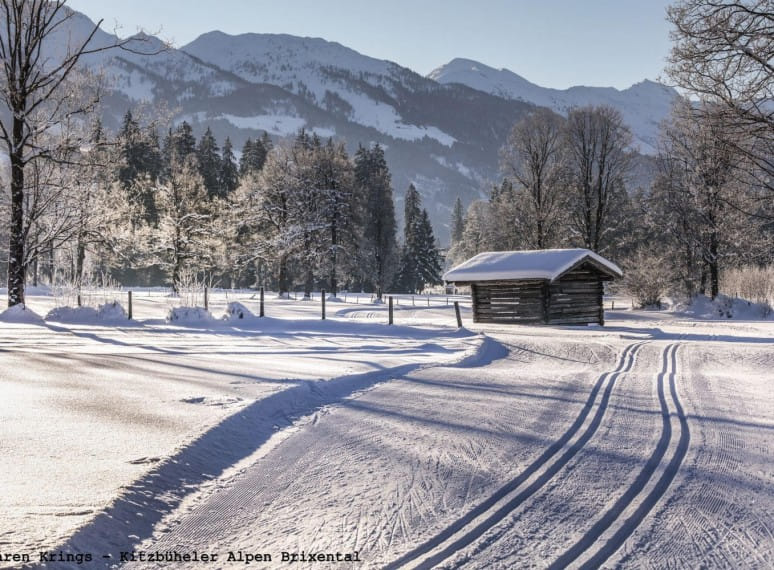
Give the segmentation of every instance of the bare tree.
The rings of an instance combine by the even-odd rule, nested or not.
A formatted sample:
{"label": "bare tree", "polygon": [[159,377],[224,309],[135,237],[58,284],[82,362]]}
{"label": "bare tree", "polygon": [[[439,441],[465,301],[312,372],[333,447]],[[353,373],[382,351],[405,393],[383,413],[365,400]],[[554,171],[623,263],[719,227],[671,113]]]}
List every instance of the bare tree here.
{"label": "bare tree", "polygon": [[65,46],[56,44],[68,37],[67,27],[76,14],[65,6],[64,0],[0,0],[0,136],[10,160],[10,219],[8,273],[8,306],[24,302],[26,260],[25,249],[25,174],[38,162],[52,160],[63,162],[70,160],[69,152],[77,152],[81,141],[64,135],[62,126],[77,117],[93,111],[98,100],[98,92],[84,98],[72,86],[78,63],[86,55],[126,44],[130,40],[109,44],[91,45],[101,21],[91,27],[80,40]]}
{"label": "bare tree", "polygon": [[542,249],[550,246],[554,241],[560,218],[561,198],[564,192],[566,183],[565,152],[563,135],[564,129],[564,119],[547,109],[539,108],[514,126],[505,145],[501,151],[502,165],[505,175],[513,179],[517,190],[524,199],[519,201],[523,206],[521,214],[525,222],[527,233],[524,237],[531,247]]}
{"label": "bare tree", "polygon": [[699,291],[703,293],[709,284],[710,296],[715,299],[719,292],[720,271],[724,261],[739,253],[740,243],[748,248],[753,240],[742,236],[742,232],[756,233],[750,220],[736,209],[728,207],[728,197],[742,194],[739,181],[734,177],[736,157],[726,122],[727,116],[722,112],[713,115],[710,109],[696,107],[685,100],[675,107],[671,120],[663,129],[663,142],[659,157],[660,171],[654,188],[653,207],[659,211],[658,222],[676,243],[678,248],[675,256],[682,259],[681,273],[687,294],[694,295],[697,280]]}
{"label": "bare tree", "polygon": [[570,174],[569,211],[571,227],[586,248],[599,251],[610,245],[611,232],[616,228],[618,219],[617,215],[626,199],[625,180],[631,166],[631,155],[629,150],[631,135],[619,112],[610,106],[573,108],[568,115],[566,138]]}
{"label": "bare tree", "polygon": [[741,173],[747,176],[749,182],[762,189],[769,208],[774,190],[774,5],[771,0],[680,0],[668,9],[667,17],[674,27],[671,36],[674,42],[667,72],[676,85],[706,102],[714,114],[722,111],[725,116],[724,123],[733,136],[728,138],[737,153],[748,159],[742,163],[746,168]]}

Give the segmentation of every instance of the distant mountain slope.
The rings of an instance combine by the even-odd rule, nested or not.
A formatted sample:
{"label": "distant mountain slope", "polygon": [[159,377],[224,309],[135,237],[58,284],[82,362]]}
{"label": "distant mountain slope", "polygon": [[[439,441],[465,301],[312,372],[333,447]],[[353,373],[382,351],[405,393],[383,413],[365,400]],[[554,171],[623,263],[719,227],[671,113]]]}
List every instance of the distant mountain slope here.
{"label": "distant mountain slope", "polygon": [[478,90],[509,99],[519,100],[550,108],[565,116],[571,107],[591,105],[609,105],[619,110],[631,129],[640,152],[654,155],[657,143],[659,123],[668,116],[674,99],[679,94],[673,89],[649,80],[642,81],[624,90],[610,88],[577,86],[562,90],[541,87],[506,69],[497,70],[475,61],[466,59],[455,59],[431,72],[428,77],[443,84],[462,84]]}
{"label": "distant mountain slope", "polygon": [[[430,213],[436,234],[444,245],[448,240],[448,225],[452,204],[458,195],[466,203],[484,196],[490,183],[498,179],[498,152],[513,125],[535,106],[529,98],[504,97],[493,85],[446,81],[452,75],[439,73],[439,81],[425,77],[395,63],[368,57],[339,44],[320,39],[268,34],[229,35],[211,31],[180,49],[164,49],[158,38],[137,34],[128,47],[150,55],[117,49],[88,56],[86,64],[106,74],[111,88],[103,99],[105,126],[117,128],[125,112],[144,102],[168,110],[174,123],[188,120],[197,136],[210,126],[221,145],[227,135],[238,151],[248,137],[259,137],[264,130],[277,139],[294,135],[301,126],[322,136],[345,140],[351,153],[360,145],[378,142],[384,146],[396,193],[398,214],[402,213],[401,199],[410,182],[418,188]],[[85,38],[93,25],[87,17],[77,13],[52,47],[63,50],[67,42]],[[647,108],[655,106],[649,99],[661,95],[660,89],[640,89],[640,104]],[[101,31],[94,38],[95,46],[115,43],[116,37]],[[535,104],[545,104],[562,112],[570,103],[535,98]]]}

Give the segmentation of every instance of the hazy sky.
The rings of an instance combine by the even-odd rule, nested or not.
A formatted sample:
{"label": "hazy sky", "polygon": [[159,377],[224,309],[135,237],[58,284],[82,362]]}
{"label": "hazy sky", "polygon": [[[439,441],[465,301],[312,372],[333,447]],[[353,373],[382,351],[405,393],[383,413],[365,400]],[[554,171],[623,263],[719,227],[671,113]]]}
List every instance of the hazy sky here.
{"label": "hazy sky", "polygon": [[250,32],[279,33],[316,37],[338,42],[369,56],[390,60],[424,74],[456,57],[473,59],[497,68],[505,67],[542,86],[562,88],[580,84],[624,88],[643,79],[658,79],[670,47],[669,28],[663,17],[669,0],[210,0],[69,0],[68,5],[95,20],[104,18],[103,28],[112,32],[117,23],[120,27],[119,35],[128,36],[143,28],[181,47],[203,33],[217,29],[230,34]]}

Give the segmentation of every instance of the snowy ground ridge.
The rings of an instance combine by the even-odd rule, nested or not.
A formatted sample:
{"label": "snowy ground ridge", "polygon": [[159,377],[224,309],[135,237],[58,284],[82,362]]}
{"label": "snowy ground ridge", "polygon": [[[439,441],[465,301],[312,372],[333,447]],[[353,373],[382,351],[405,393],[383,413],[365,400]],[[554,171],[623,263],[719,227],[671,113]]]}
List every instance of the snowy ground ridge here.
{"label": "snowy ground ridge", "polygon": [[[618,378],[633,368],[637,353],[645,342],[635,342],[626,346],[618,360],[615,368],[600,375],[596,381],[583,408],[571,426],[531,464],[514,478],[501,487],[480,504],[433,537],[387,566],[386,569],[400,568],[409,565],[417,569],[433,568],[482,537],[536,492],[545,486],[577,453],[591,438],[601,423],[607,409],[612,391]],[[580,436],[573,441],[595,406],[597,410]],[[487,535],[481,549],[485,547],[494,537]],[[551,461],[564,450],[557,460]]]}
{"label": "snowy ground ridge", "polygon": [[[255,401],[225,419],[171,457],[159,463],[143,477],[130,486],[108,507],[56,549],[72,553],[128,551],[152,535],[158,522],[182,504],[183,500],[222,475],[231,467],[255,453],[280,429],[313,420],[315,414],[323,408],[354,398],[379,384],[420,370],[441,366],[473,367],[486,365],[509,354],[507,348],[486,335],[478,335],[480,342],[470,349],[464,351],[451,361],[429,364],[409,364],[325,380],[305,380],[289,381],[292,387]],[[116,561],[97,559],[92,566],[112,567]],[[465,329],[460,329],[456,335],[475,335]],[[66,563],[57,567],[70,568]]]}

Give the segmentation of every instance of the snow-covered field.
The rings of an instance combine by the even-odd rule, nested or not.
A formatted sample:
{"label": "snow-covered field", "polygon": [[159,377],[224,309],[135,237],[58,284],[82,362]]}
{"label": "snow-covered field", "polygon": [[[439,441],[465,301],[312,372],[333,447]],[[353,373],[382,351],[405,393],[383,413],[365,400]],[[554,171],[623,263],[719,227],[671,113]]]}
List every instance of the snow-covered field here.
{"label": "snow-covered field", "polygon": [[[39,323],[0,322],[0,435],[2,508],[0,512],[0,568],[19,568],[28,554],[29,565],[50,568],[185,568],[286,567],[282,552],[358,558],[354,563],[308,561],[292,567],[487,568],[558,567],[771,568],[774,558],[774,321],[705,320],[678,313],[608,310],[606,327],[544,327],[472,325],[468,308],[463,307],[464,328],[457,331],[453,309],[444,298],[403,298],[395,310],[396,326],[387,326],[387,308],[363,297],[327,303],[327,319],[321,322],[319,299],[308,302],[266,297],[266,317],[171,324],[164,319],[173,301],[158,292],[136,293],[133,321],[105,321],[68,314]],[[257,300],[251,294],[214,294],[209,305],[216,318],[235,300],[257,313]],[[44,316],[57,304],[52,296],[30,296],[29,309]],[[140,560],[144,554],[192,558],[181,563]],[[133,551],[136,562],[121,562],[121,553]]]}

